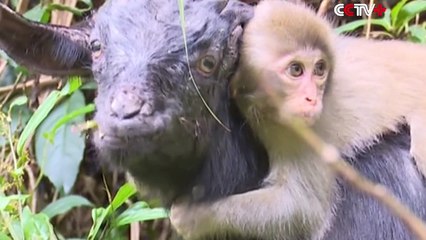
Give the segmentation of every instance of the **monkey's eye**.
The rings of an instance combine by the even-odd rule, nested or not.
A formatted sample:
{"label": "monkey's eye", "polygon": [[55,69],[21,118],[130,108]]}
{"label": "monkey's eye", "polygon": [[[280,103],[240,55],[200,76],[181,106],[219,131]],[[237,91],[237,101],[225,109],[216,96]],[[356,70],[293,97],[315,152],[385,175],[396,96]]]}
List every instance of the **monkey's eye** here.
{"label": "monkey's eye", "polygon": [[290,76],[294,77],[298,77],[302,75],[303,73],[303,68],[302,64],[298,63],[293,63],[288,67],[287,71]]}
{"label": "monkey's eye", "polygon": [[324,76],[324,75],[326,71],[327,65],[326,67],[326,62],[323,60],[318,61],[315,65],[314,72],[315,75],[320,76]]}
{"label": "monkey's eye", "polygon": [[92,56],[95,58],[99,57],[101,55],[102,49],[102,45],[100,41],[98,40],[93,40],[92,42],[91,40],[90,47],[90,51],[92,52]]}
{"label": "monkey's eye", "polygon": [[216,68],[217,62],[215,58],[211,55],[206,55],[200,59],[197,66],[199,71],[204,74],[209,75],[213,73]]}

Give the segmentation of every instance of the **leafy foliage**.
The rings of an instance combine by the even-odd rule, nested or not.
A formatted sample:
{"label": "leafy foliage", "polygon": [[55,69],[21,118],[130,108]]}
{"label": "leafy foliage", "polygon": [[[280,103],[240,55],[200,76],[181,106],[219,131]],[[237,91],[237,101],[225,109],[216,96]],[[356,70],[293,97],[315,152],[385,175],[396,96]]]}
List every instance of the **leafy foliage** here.
{"label": "leafy foliage", "polygon": [[[111,203],[105,208],[101,208],[93,209],[92,214],[92,218],[94,223],[89,233],[88,240],[97,239],[111,239],[112,231],[115,228],[135,222],[142,221],[152,220],[162,218],[166,218],[168,215],[164,209],[160,208],[155,208],[151,209],[147,203],[143,202],[138,202],[134,203],[131,207],[117,216],[114,213],[114,211],[118,210],[128,199],[136,193],[136,188],[129,184],[124,184],[120,189]],[[110,221],[109,223],[111,227],[104,232],[100,234],[100,229],[102,225],[105,221]],[[102,237],[98,237],[99,235],[103,235]]]}
{"label": "leafy foliage", "polygon": [[[85,156],[87,133],[81,130],[81,126],[85,124],[89,129],[97,126],[89,122],[85,122],[87,115],[96,110],[91,98],[86,105],[88,91],[93,91],[96,87],[93,82],[85,83],[78,77],[70,77],[63,88],[50,91],[34,112],[31,108],[32,97],[19,92],[10,92],[10,95],[0,94],[0,222],[0,239],[64,239],[55,223],[55,219],[62,218],[74,210],[83,208],[92,212],[92,226],[82,237],[92,239],[119,239],[125,237],[125,231],[131,223],[166,218],[168,213],[162,208],[150,208],[146,202],[138,201],[132,203],[136,192],[135,187],[129,184],[124,184],[106,206],[97,205],[85,196],[73,193],[81,168],[81,163]],[[42,1],[23,14],[28,19],[44,23],[48,23],[51,19],[53,10],[64,10],[70,12],[76,16],[81,16],[94,7],[91,0],[80,0],[78,5],[84,8],[72,7],[56,3],[46,3]],[[21,79],[32,77],[25,68],[18,65],[0,50],[0,88],[20,83]],[[37,194],[45,185],[52,183],[54,193],[51,201],[46,204],[36,204],[42,199]],[[12,6],[18,6],[21,2],[17,0],[11,2]],[[107,185],[104,192],[107,197],[111,195]],[[89,195],[90,199],[96,198],[96,194]],[[2,69],[8,69],[8,73],[4,75]],[[5,68],[1,67],[2,62],[7,64]],[[101,179],[105,185],[105,179]],[[35,166],[36,170],[31,169]]]}
{"label": "leafy foliage", "polygon": [[[426,24],[414,22],[413,21],[419,14],[426,11],[426,0],[417,0],[411,1],[405,0],[401,0],[391,9],[387,9],[382,18],[376,19],[371,19],[371,25],[381,27],[388,33],[395,38],[402,37],[407,37],[407,39],[414,42],[425,43],[426,41]],[[369,23],[368,19],[363,19],[359,20],[356,20],[336,28],[337,33],[351,32],[363,26],[365,26]]]}
{"label": "leafy foliage", "polygon": [[[77,89],[70,97],[66,99],[51,112],[43,121],[38,128],[35,135],[35,151],[37,162],[43,172],[47,176],[57,189],[64,190],[65,193],[69,193],[76,179],[83,156],[85,145],[85,136],[74,130],[72,124],[65,124],[56,131],[52,138],[46,138],[46,133],[61,120],[61,116],[65,116],[72,112],[80,109],[84,107],[85,103],[84,97],[82,92]],[[77,116],[72,120],[77,123],[82,123],[84,120],[84,116]],[[62,168],[67,171],[57,171]]]}

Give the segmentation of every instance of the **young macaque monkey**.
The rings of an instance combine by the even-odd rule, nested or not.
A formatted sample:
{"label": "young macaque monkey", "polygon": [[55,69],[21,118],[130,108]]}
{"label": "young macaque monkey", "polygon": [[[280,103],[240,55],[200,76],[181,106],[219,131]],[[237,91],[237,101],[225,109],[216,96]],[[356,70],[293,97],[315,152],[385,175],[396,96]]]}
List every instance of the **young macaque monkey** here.
{"label": "young macaque monkey", "polygon": [[323,140],[336,146],[344,155],[349,156],[357,150],[366,148],[381,135],[389,131],[397,131],[398,124],[407,122],[411,129],[411,151],[422,174],[426,173],[426,148],[422,148],[422,144],[426,144],[426,92],[426,46],[399,41],[377,41],[341,36],[334,33],[331,24],[306,6],[279,0],[265,0],[256,7],[254,17],[247,25],[244,33],[239,68],[231,84],[236,102],[255,132],[267,148],[270,159],[270,172],[261,189],[230,196],[208,204],[192,205],[177,203],[172,207],[171,216],[172,224],[185,239],[197,239],[211,232],[234,232],[266,239],[321,239],[332,220],[333,191],[336,186],[336,178],[312,150],[286,123],[295,119],[300,119],[309,125]]}

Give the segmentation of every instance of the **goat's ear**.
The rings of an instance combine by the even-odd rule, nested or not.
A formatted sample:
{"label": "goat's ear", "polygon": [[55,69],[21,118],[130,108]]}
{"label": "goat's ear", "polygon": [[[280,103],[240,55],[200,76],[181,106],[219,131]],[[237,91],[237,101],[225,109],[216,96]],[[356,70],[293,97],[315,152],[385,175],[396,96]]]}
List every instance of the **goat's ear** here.
{"label": "goat's ear", "polygon": [[253,6],[250,5],[241,1],[229,0],[227,3],[226,7],[224,7],[220,14],[223,17],[230,20],[231,21],[233,21],[233,26],[242,25],[246,24],[253,16],[254,14],[254,10]]}
{"label": "goat's ear", "polygon": [[8,55],[18,63],[33,71],[44,74],[51,75],[88,75],[92,72],[90,70],[91,64],[91,54],[89,48],[89,24],[82,28],[70,28],[52,25],[45,25],[29,21],[12,11],[5,5],[0,3],[0,49],[4,50]]}

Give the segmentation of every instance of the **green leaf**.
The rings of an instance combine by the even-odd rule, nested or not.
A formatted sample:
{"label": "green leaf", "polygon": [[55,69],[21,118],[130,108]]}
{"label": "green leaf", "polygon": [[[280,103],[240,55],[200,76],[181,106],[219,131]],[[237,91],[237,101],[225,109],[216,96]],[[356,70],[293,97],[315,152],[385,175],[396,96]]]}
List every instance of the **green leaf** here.
{"label": "green leaf", "polygon": [[15,61],[8,56],[4,51],[0,49],[0,57],[1,59],[5,59],[9,65],[10,65],[14,68],[16,68],[18,65]]}
{"label": "green leaf", "polygon": [[2,72],[0,72],[0,87],[9,86],[11,86],[21,80],[21,77],[18,78],[18,76],[15,69],[11,66],[10,65],[6,65]]}
{"label": "green leaf", "polygon": [[[38,128],[35,135],[35,147],[36,159],[43,172],[58,189],[63,189],[67,193],[70,191],[76,179],[79,169],[80,162],[82,162],[85,145],[85,137],[78,132],[72,130],[72,126],[70,123],[66,124],[58,129],[54,138],[53,144],[45,138],[43,137],[44,133],[48,132],[63,116],[83,107],[85,103],[84,97],[81,91],[75,91],[70,98],[66,99],[53,110]],[[81,115],[74,118],[74,122],[81,123],[85,121],[84,116]]]}
{"label": "green leaf", "polygon": [[384,12],[383,18],[379,19],[372,19],[372,23],[376,21],[379,21],[380,23],[378,25],[382,26],[385,30],[389,32],[393,30],[393,26],[391,22],[391,11],[392,10],[388,9]]}
{"label": "green leaf", "polygon": [[[356,20],[340,26],[334,29],[339,34],[341,34],[347,32],[351,32],[355,30],[360,27],[364,26],[368,23],[368,19],[359,19],[361,20]],[[388,9],[384,14],[383,18],[377,19],[371,19],[371,24],[383,27],[386,31],[391,31],[392,27],[389,20],[390,12]]]}
{"label": "green leaf", "polygon": [[93,4],[91,0],[79,0],[79,2],[82,2],[86,4],[87,6],[92,7],[93,7]]}
{"label": "green leaf", "polygon": [[66,5],[54,3],[52,3],[47,6],[48,11],[57,10],[67,11],[73,13],[74,15],[81,16],[86,12],[90,10],[91,10],[92,6],[89,6],[85,8],[79,8],[73,7]]}
{"label": "green leaf", "polygon": [[92,217],[93,223],[88,236],[88,240],[96,239],[94,238],[97,236],[102,224],[110,213],[110,211],[111,207],[109,206],[106,208],[97,208],[92,210]]}
{"label": "green leaf", "polygon": [[75,195],[69,195],[57,200],[58,201],[52,202],[44,208],[41,212],[45,214],[50,219],[58,215],[63,214],[67,212],[71,209],[75,207],[88,206],[93,206],[92,203],[85,198],[81,196]]}
{"label": "green leaf", "polygon": [[8,235],[2,232],[0,232],[0,240],[12,240]]}
{"label": "green leaf", "polygon": [[351,32],[359,28],[360,27],[364,26],[367,24],[367,20],[365,19],[360,19],[362,20],[358,20],[350,22],[346,24],[344,24],[336,28],[335,27],[335,31],[339,34],[341,34],[347,32]]}
{"label": "green leaf", "polygon": [[13,99],[9,107],[9,111],[8,109],[9,115],[10,115],[11,110],[16,106],[20,106],[26,104],[28,102],[28,98],[24,95],[25,96],[20,96]]}
{"label": "green leaf", "polygon": [[11,203],[9,202],[16,201],[20,201],[22,202],[26,200],[29,196],[30,195],[12,195],[8,196],[0,196],[0,211],[6,210],[4,209]]}
{"label": "green leaf", "polygon": [[33,214],[29,209],[27,205],[23,210],[22,213],[21,223],[23,227],[25,240],[26,239],[44,239],[48,240],[53,239],[57,239],[54,237],[53,228],[48,217],[44,214]]}
{"label": "green leaf", "polygon": [[20,239],[18,240],[24,239],[24,233],[20,222],[14,219],[8,227],[8,228],[10,235],[11,233],[12,239]]}
{"label": "green leaf", "polygon": [[168,212],[163,208],[155,208],[151,209],[145,202],[137,202],[127,209],[116,218],[114,222],[114,226],[120,226],[129,224],[135,222],[145,221],[159,219],[168,217]]}
{"label": "green leaf", "polygon": [[111,204],[112,209],[115,210],[117,209],[126,201],[137,192],[136,187],[129,183],[127,183],[122,186],[121,186],[113,200]]}
{"label": "green leaf", "polygon": [[60,119],[56,122],[53,128],[50,132],[45,133],[43,136],[45,137],[52,143],[58,129],[65,124],[73,120],[79,116],[84,115],[88,113],[92,112],[95,110],[95,106],[94,104],[90,104],[86,106],[85,106],[70,113],[66,115]]}
{"label": "green leaf", "polygon": [[0,147],[4,146],[5,144],[9,142],[9,138],[5,135],[11,133],[12,138],[14,137],[16,132],[20,132],[26,125],[31,116],[31,110],[25,104],[26,96],[21,96],[16,98],[10,103],[8,107],[5,106],[4,109],[8,109],[7,118],[9,125],[9,129],[6,131],[0,128]]}
{"label": "green leaf", "polygon": [[24,17],[32,21],[46,23],[49,21],[50,15],[50,11],[48,11],[48,9],[40,3],[39,4],[35,6],[35,7],[23,14]]}
{"label": "green leaf", "polygon": [[426,1],[424,0],[416,0],[418,1],[413,1],[409,2],[401,8],[401,9],[395,23],[395,27],[398,29],[405,25],[411,20],[418,14],[426,10]]}
{"label": "green leaf", "polygon": [[81,86],[81,78],[70,78],[70,79],[61,91],[52,91],[42,104],[39,107],[32,116],[21,134],[18,140],[17,149],[18,154],[20,157],[23,153],[24,146],[29,137],[31,136],[40,124],[46,117],[53,108],[58,101],[65,96],[70,94],[78,89],[79,86]]}
{"label": "green leaf", "polygon": [[391,22],[392,26],[395,26],[395,24],[398,18],[398,16],[402,7],[404,6],[407,1],[408,0],[401,0],[392,8],[391,13]]}
{"label": "green leaf", "polygon": [[22,155],[25,143],[29,137],[33,134],[35,130],[39,125],[46,117],[52,109],[61,96],[59,91],[52,91],[42,104],[35,112],[30,119],[20,136],[18,140],[17,149],[18,155]]}
{"label": "green leaf", "polygon": [[121,205],[133,195],[136,193],[136,188],[132,185],[129,183],[127,183],[122,186],[121,186],[116,195],[110,204],[107,208],[100,208],[94,209],[92,210],[92,214],[93,224],[88,237],[89,240],[94,239],[97,235],[102,224],[107,218],[108,216],[112,214],[114,210],[118,209]]}
{"label": "green leaf", "polygon": [[19,0],[11,0],[10,2],[14,9],[15,7],[15,10],[19,2]]}
{"label": "green leaf", "polygon": [[417,25],[411,25],[408,30],[410,35],[409,40],[410,38],[410,41],[418,43],[426,43],[426,30],[423,26]]}
{"label": "green leaf", "polygon": [[77,76],[70,76],[66,85],[61,90],[61,96],[64,96],[72,94],[74,92],[79,89],[82,85],[82,81],[81,77]]}

